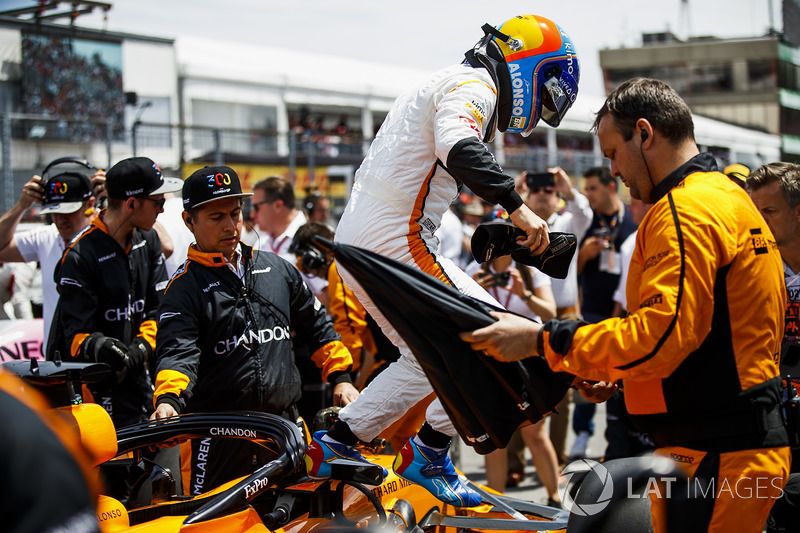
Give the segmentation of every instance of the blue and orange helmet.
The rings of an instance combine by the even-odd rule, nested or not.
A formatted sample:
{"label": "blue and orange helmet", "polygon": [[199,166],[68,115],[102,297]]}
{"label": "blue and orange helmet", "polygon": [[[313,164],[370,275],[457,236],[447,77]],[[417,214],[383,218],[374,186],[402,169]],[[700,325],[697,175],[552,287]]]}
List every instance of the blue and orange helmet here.
{"label": "blue and orange helmet", "polygon": [[495,28],[487,24],[483,26],[485,35],[467,55],[467,61],[475,66],[476,61],[490,72],[498,88],[498,104],[496,112],[496,126],[499,131],[529,135],[540,119],[553,127],[557,127],[577,96],[580,73],[579,63],[575,47],[566,32],[549,19],[535,15],[523,15],[512,18]]}

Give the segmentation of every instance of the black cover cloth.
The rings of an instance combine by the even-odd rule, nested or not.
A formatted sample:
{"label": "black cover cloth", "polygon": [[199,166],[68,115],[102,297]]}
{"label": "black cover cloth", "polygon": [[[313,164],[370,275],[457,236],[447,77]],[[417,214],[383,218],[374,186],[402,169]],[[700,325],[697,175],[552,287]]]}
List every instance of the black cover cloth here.
{"label": "black cover cloth", "polygon": [[514,431],[528,421],[536,422],[552,411],[568,391],[574,375],[552,372],[542,358],[536,357],[513,363],[501,363],[471,348],[469,344],[460,340],[458,333],[484,327],[494,321],[489,312],[502,310],[461,293],[456,289],[417,269],[364,249],[315,238],[317,244],[334,252],[337,263],[345,267],[358,281],[376,305],[402,337],[417,358],[461,437],[481,455],[507,445]]}

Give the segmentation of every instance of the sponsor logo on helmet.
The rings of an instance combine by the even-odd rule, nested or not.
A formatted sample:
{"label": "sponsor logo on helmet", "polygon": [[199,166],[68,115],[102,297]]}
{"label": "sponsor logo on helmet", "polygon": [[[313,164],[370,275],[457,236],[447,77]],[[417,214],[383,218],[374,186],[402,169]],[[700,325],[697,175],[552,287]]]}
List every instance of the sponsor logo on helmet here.
{"label": "sponsor logo on helmet", "polygon": [[214,348],[214,352],[219,355],[223,355],[228,353],[241,344],[248,346],[253,343],[260,344],[265,344],[273,341],[290,340],[291,334],[288,327],[275,326],[277,327],[257,330],[258,331],[249,330],[237,337],[235,336],[227,340],[218,341]]}
{"label": "sponsor logo on helmet", "polygon": [[[509,63],[509,72],[511,77],[512,93],[512,123],[511,127],[522,128],[524,124],[524,109],[526,84],[519,71],[520,67],[516,62]],[[513,117],[523,117],[523,120],[521,124],[517,126],[512,124],[514,123]]]}
{"label": "sponsor logo on helmet", "polygon": [[572,75],[574,75],[574,66],[577,61],[577,55],[573,45],[569,39],[569,37],[562,29],[561,34],[564,39],[564,48],[567,59],[567,71]]}
{"label": "sponsor logo on helmet", "polygon": [[512,117],[510,120],[509,127],[514,128],[520,129],[524,129],[525,125],[526,119],[525,117]]}

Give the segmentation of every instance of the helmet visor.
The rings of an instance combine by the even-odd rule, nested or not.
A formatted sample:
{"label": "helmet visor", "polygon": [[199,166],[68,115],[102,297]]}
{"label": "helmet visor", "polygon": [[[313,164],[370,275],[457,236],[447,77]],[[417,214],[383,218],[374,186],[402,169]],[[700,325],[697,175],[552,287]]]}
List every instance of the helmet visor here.
{"label": "helmet visor", "polygon": [[558,127],[561,121],[570,107],[572,103],[560,84],[559,79],[555,77],[551,77],[543,84],[541,92],[542,96],[541,113],[541,119],[546,123],[552,127]]}

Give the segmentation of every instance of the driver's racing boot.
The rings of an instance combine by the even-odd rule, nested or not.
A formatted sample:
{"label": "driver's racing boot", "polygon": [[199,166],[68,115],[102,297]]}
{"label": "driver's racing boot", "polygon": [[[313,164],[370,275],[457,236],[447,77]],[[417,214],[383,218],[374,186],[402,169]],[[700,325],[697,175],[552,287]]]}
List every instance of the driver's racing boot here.
{"label": "driver's racing boot", "polygon": [[[309,444],[305,458],[307,472],[308,476],[314,479],[328,479],[331,475],[331,470],[330,461],[337,459],[343,459],[361,462],[370,465],[379,466],[368,461],[354,448],[338,442],[331,442],[322,440],[326,433],[325,431],[318,431],[313,434],[311,443]],[[388,471],[381,466],[384,478],[388,475]]]}
{"label": "driver's racing boot", "polygon": [[398,476],[421,486],[442,502],[458,507],[473,507],[481,504],[482,500],[481,496],[461,482],[451,460],[448,455],[449,445],[443,452],[438,452],[430,448],[417,444],[412,437],[405,445],[397,455],[393,464],[393,469]]}

